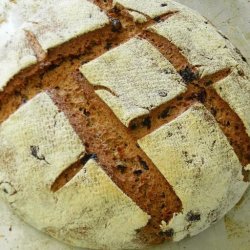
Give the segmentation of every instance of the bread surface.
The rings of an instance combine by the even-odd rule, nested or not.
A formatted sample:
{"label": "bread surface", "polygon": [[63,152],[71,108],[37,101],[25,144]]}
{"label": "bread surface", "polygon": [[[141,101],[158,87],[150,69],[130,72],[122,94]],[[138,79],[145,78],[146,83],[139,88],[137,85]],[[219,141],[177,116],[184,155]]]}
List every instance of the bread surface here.
{"label": "bread surface", "polygon": [[184,6],[169,0],[137,0],[91,1],[83,0],[41,1],[25,0],[9,1],[5,0],[0,5],[0,81],[0,195],[21,218],[34,227],[70,245],[96,249],[143,249],[149,245],[161,243],[167,240],[178,241],[188,236],[196,235],[224,216],[239,200],[249,185],[250,159],[250,69],[245,59],[233,45],[203,17]]}

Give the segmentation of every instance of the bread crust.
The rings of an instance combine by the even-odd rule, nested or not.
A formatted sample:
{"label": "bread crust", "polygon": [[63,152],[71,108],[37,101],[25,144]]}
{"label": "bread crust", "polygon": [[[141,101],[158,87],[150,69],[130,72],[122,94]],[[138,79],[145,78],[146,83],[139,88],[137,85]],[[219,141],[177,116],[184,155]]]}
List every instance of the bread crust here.
{"label": "bread crust", "polygon": [[[0,24],[0,34],[10,24],[7,17],[18,16],[21,20],[12,34],[8,34],[1,44],[0,73],[0,137],[0,178],[1,194],[11,205],[17,214],[33,226],[71,245],[98,249],[103,248],[145,248],[147,244],[159,243],[167,239],[177,241],[189,235],[195,235],[223,216],[241,197],[248,185],[250,162],[250,121],[248,111],[250,107],[249,66],[243,56],[206,20],[194,11],[172,1],[121,0],[111,1],[64,0],[57,4],[49,0],[46,8],[43,1],[20,1],[16,5],[10,4],[4,15],[8,24]],[[40,204],[38,213],[29,212],[34,203]],[[42,136],[39,131],[40,126],[46,136]],[[30,16],[30,5],[35,14]],[[49,204],[45,207],[45,196]]]}

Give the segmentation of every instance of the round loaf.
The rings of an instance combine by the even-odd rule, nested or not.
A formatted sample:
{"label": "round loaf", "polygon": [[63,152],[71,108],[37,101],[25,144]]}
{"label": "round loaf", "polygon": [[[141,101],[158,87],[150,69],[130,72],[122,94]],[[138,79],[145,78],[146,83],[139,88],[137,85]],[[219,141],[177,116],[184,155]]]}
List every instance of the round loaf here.
{"label": "round loaf", "polygon": [[250,70],[247,61],[235,47],[203,17],[184,6],[169,0],[115,0],[111,1],[87,0],[19,0],[13,1],[3,0],[0,4],[0,196],[6,200],[15,213],[32,226],[72,246],[95,249],[143,249],[150,245],[170,241],[178,241],[188,236],[196,235],[224,216],[240,199],[249,185],[250,161]]}

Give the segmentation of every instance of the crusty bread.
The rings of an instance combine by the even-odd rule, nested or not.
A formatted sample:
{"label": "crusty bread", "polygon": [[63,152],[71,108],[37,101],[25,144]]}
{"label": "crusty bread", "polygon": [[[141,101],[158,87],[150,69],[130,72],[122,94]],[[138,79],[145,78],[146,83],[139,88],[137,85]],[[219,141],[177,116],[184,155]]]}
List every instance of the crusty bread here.
{"label": "crusty bread", "polygon": [[0,8],[0,35],[2,39],[0,43],[0,179],[1,195],[21,218],[34,227],[58,239],[74,246],[97,249],[137,249],[168,240],[179,241],[185,237],[197,234],[219,219],[236,204],[249,185],[250,159],[250,69],[245,59],[238,50],[205,19],[195,12],[170,0],[139,0],[89,1],[85,0],[37,1],[18,0],[14,2],[4,1]]}

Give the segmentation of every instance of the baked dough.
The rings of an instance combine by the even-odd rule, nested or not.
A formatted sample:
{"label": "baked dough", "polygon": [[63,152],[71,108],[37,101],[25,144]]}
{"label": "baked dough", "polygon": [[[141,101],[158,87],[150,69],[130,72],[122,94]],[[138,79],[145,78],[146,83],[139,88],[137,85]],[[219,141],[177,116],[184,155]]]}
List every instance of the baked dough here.
{"label": "baked dough", "polygon": [[239,200],[249,185],[250,159],[249,153],[250,143],[250,69],[245,59],[235,47],[202,16],[184,6],[169,0],[118,0],[114,1],[80,0],[42,1],[24,0],[6,1],[0,2],[0,195],[21,218],[34,227],[72,246],[97,249],[145,249],[148,245],[160,243],[166,240],[178,241],[201,232],[226,214]]}
{"label": "baked dough", "polygon": [[[1,127],[0,131],[1,143],[0,147],[1,155],[0,163],[1,167],[0,180],[1,192],[9,202],[13,210],[26,221],[35,227],[73,245],[88,248],[112,248],[116,246],[122,248],[137,248],[140,246],[133,242],[137,230],[146,225],[150,217],[144,212],[128,197],[117,187],[94,160],[90,159],[79,173],[61,189],[55,193],[51,191],[51,185],[64,169],[79,159],[86,153],[83,145],[66,118],[63,112],[60,112],[48,95],[44,93],[38,95],[12,115]],[[84,235],[84,241],[81,240]]]}

